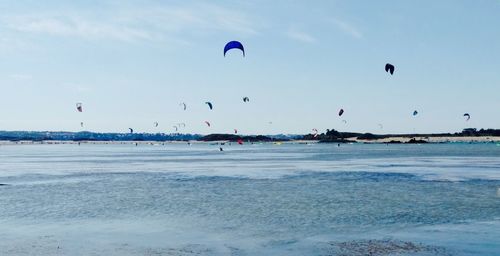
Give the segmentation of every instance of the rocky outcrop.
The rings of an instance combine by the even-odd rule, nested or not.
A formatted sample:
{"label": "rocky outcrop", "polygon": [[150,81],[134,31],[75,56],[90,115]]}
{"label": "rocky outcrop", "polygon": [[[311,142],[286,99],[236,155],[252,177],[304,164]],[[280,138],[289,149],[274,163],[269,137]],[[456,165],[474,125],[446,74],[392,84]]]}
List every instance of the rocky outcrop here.
{"label": "rocky outcrop", "polygon": [[420,144],[427,143],[429,142],[424,140],[418,139],[413,138],[411,139],[405,143],[409,144]]}
{"label": "rocky outcrop", "polygon": [[347,138],[353,138],[360,134],[358,133],[342,133],[333,129],[331,130],[327,130],[327,132],[326,133],[318,134],[310,134],[306,135],[301,139],[308,140],[317,140],[321,143],[351,143],[356,141],[350,140]]}

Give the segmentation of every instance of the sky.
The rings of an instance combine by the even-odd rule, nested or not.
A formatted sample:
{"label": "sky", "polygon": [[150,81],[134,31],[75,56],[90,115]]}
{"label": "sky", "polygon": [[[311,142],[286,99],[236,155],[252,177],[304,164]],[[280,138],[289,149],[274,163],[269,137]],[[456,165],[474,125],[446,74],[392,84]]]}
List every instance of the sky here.
{"label": "sky", "polygon": [[[401,0],[297,1],[289,0],[263,1],[27,1],[0,1],[0,130],[128,132],[128,126],[139,132],[173,132],[176,123],[186,123],[185,133],[230,133],[235,129],[244,134],[309,133],[314,127],[321,132],[327,129],[375,133],[454,132],[470,127],[483,128],[500,128],[500,0],[465,0],[419,1]],[[234,39],[244,44],[246,57],[235,49],[223,57],[224,45]],[[392,63],[396,68],[393,77],[384,71],[385,63]],[[83,113],[78,113],[74,105],[83,102]],[[209,110],[205,101],[213,102],[214,110]],[[342,107],[346,111],[341,118],[337,113]],[[471,119],[466,122],[463,113],[470,113]],[[187,103],[187,111],[178,105],[182,102]],[[418,110],[419,114],[412,117],[413,110]],[[203,121],[209,121],[212,127],[207,127]],[[251,102],[242,102],[246,95]]]}

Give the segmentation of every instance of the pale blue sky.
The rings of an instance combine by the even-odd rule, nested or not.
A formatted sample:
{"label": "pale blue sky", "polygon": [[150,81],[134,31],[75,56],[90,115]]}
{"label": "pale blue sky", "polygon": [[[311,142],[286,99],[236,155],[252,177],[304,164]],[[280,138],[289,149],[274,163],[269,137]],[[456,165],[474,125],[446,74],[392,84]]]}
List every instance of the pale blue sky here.
{"label": "pale blue sky", "polygon": [[[500,128],[500,1],[489,0],[467,1],[452,0],[448,1],[261,1],[0,1],[0,130],[57,130],[80,131],[80,121],[85,122],[85,130],[127,132],[129,126],[140,132],[173,132],[172,126],[181,121],[188,125],[182,132],[204,133],[231,132],[235,127],[242,133],[307,133],[313,128],[383,133],[458,131],[465,127]],[[235,51],[223,57],[223,47],[229,40],[240,40],[246,48],[246,57]],[[393,63],[397,68],[393,77],[384,72],[385,62]],[[77,113],[75,102],[83,102],[84,113]],[[214,111],[209,111],[204,101],[214,102]],[[462,115],[467,111],[472,119],[466,123]],[[188,110],[183,112],[179,102],[187,102]],[[336,114],[341,107],[346,110],[341,119]],[[250,97],[250,103],[242,103],[242,96]],[[420,113],[416,118],[410,115],[416,108]],[[204,120],[212,122],[212,128],[205,127]],[[159,128],[152,127],[155,121],[159,122]]]}

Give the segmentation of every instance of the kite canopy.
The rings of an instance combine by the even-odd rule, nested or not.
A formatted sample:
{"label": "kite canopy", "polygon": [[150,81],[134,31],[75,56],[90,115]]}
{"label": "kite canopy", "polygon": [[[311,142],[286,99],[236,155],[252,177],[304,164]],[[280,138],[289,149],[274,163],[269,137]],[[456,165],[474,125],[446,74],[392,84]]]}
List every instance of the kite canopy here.
{"label": "kite canopy", "polygon": [[236,129],[234,129],[234,133],[237,134],[238,132],[238,130]]}
{"label": "kite canopy", "polygon": [[249,98],[248,97],[244,97],[243,100],[245,102],[249,102]]}
{"label": "kite canopy", "polygon": [[387,63],[385,66],[385,71],[391,73],[389,74],[393,75],[395,67],[391,64]]}
{"label": "kite canopy", "polygon": [[210,102],[205,102],[205,104],[207,104],[212,111],[213,108],[213,104]]}
{"label": "kite canopy", "polygon": [[341,116],[343,115],[344,111],[343,109],[340,109],[338,115]]}
{"label": "kite canopy", "polygon": [[157,127],[158,127],[159,123],[158,122],[154,122],[154,126]]}
{"label": "kite canopy", "polygon": [[78,112],[82,112],[83,111],[82,107],[82,103],[76,103],[76,107]]}
{"label": "kite canopy", "polygon": [[312,129],[313,133],[313,137],[317,137],[318,135],[318,130],[314,128]]}
{"label": "kite canopy", "polygon": [[186,103],[183,102],[179,104],[179,106],[183,106],[183,110],[186,110],[187,108],[187,107]]}
{"label": "kite canopy", "polygon": [[419,111],[415,110],[414,109],[413,116],[415,116],[419,113],[417,112]]}
{"label": "kite canopy", "polygon": [[128,128],[131,134],[132,133],[135,131],[131,128]]}
{"label": "kite canopy", "polygon": [[236,41],[231,41],[227,43],[224,48],[224,57],[226,54],[226,52],[232,49],[240,49],[242,52],[244,57],[245,55],[245,53],[243,45],[240,42]]}
{"label": "kite canopy", "polygon": [[466,121],[469,121],[470,118],[470,114],[466,113],[462,116],[466,117]]}
{"label": "kite canopy", "polygon": [[82,122],[80,124],[82,128],[84,125],[84,123]]}
{"label": "kite canopy", "polygon": [[173,126],[173,127],[177,133],[178,130],[178,127],[177,126]]}
{"label": "kite canopy", "polygon": [[210,122],[206,121],[205,120],[205,124],[209,127],[211,126]]}

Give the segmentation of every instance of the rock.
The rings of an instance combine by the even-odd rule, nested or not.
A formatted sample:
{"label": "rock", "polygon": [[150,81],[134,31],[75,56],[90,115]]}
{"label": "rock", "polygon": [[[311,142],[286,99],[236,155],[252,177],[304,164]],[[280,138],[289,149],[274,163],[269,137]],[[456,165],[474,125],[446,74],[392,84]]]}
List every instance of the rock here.
{"label": "rock", "polygon": [[418,140],[414,138],[411,139],[405,143],[412,144],[419,144],[428,143],[428,141],[422,140]]}
{"label": "rock", "polygon": [[386,143],[394,144],[398,144],[403,143],[401,141],[397,140],[392,140]]}

